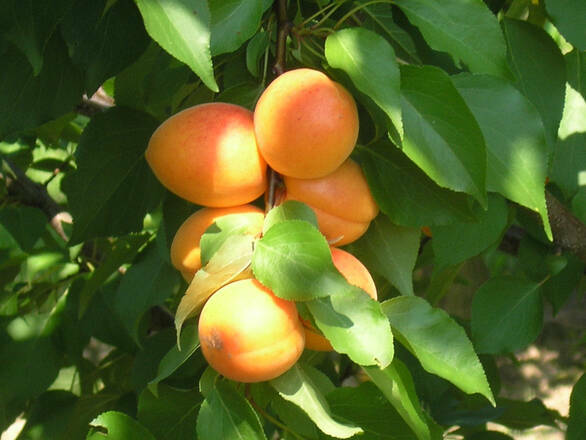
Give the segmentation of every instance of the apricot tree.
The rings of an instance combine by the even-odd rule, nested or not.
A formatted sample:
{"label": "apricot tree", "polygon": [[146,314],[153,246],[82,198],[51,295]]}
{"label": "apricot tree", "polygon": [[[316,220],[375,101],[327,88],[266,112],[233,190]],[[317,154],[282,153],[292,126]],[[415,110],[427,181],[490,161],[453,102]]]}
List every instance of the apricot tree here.
{"label": "apricot tree", "polygon": [[[568,413],[548,408],[542,400],[514,398],[503,377],[503,366],[544,335],[545,322],[584,301],[586,250],[586,10],[583,0],[264,0],[69,0],[29,2],[0,0],[0,60],[0,433],[12,425],[19,439],[330,439],[508,439],[512,431],[547,425],[573,440],[586,438],[586,379],[572,376]],[[565,330],[580,368],[584,366],[584,325]]]}

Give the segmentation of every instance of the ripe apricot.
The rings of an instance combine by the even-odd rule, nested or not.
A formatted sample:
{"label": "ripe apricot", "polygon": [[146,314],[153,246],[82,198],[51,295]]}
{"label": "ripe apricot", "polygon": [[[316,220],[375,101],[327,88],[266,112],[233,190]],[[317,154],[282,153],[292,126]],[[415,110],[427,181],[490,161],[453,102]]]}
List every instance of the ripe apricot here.
{"label": "ripe apricot", "polygon": [[304,347],[304,332],[294,303],[277,297],[267,288],[254,279],[246,279],[233,282],[221,288],[207,301],[200,315],[198,330],[202,353],[212,368],[229,379],[241,382],[256,382],[270,380],[280,375],[293,366],[300,356]]}
{"label": "ripe apricot", "polygon": [[347,244],[357,239],[366,232],[371,221],[378,213],[379,209],[372,195],[360,166],[349,157],[341,166],[332,173],[322,178],[310,179],[301,179],[285,176],[284,183],[286,190],[285,199],[301,201],[310,206],[316,214],[320,231],[336,246]]}
{"label": "ripe apricot", "polygon": [[208,227],[212,225],[216,220],[227,215],[244,214],[258,214],[258,220],[251,225],[251,230],[246,231],[255,235],[261,232],[264,213],[260,208],[248,204],[239,206],[224,208],[203,208],[195,212],[184,221],[177,231],[172,242],[170,250],[171,261],[174,267],[181,272],[185,280],[190,282],[197,271],[201,266],[201,256],[200,241],[201,237]]}
{"label": "ripe apricot", "polygon": [[146,158],[154,173],[164,186],[179,196],[196,204],[214,207],[224,207],[245,204],[257,198],[264,192],[266,185],[266,163],[258,151],[254,133],[252,112],[240,106],[220,102],[197,105],[177,113],[162,123],[152,135],[146,151]]}
{"label": "ripe apricot", "polygon": [[350,154],[357,140],[359,125],[357,109],[353,98],[344,87],[328,78],[324,73],[311,69],[303,68],[286,72],[275,79],[261,95],[254,111],[254,126],[260,152],[271,167],[281,174],[298,178],[313,178],[325,176],[335,170]]}
{"label": "ripe apricot", "polygon": [[[362,289],[372,298],[376,300],[377,296],[376,286],[367,268],[354,256],[348,252],[338,248],[330,247],[334,265],[344,277],[348,283]],[[302,320],[305,331],[305,347],[317,351],[331,351],[333,349],[329,341],[323,336],[315,331],[314,327],[307,320]]]}

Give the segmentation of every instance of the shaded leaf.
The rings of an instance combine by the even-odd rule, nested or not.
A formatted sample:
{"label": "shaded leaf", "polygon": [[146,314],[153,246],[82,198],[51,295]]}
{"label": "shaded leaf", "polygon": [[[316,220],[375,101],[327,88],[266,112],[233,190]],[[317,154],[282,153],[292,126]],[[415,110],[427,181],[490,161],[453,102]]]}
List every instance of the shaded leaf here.
{"label": "shaded leaf", "polygon": [[420,243],[420,229],[394,225],[385,215],[379,215],[371,224],[365,235],[359,240],[349,245],[349,249],[371,270],[375,271],[381,275],[404,295],[413,295],[413,271],[418,254]]}
{"label": "shaded leaf", "polygon": [[261,30],[252,37],[247,46],[246,55],[246,65],[248,70],[254,77],[258,77],[261,73],[259,70],[259,62],[269,46],[269,33]]}
{"label": "shaded leaf", "polygon": [[443,310],[431,307],[426,301],[419,297],[412,297],[402,296],[383,302],[382,307],[390,322],[396,336],[405,347],[416,356],[425,370],[449,381],[468,394],[479,393],[483,395],[494,405],[494,399],[483,368],[465,331]]}
{"label": "shaded leaf", "polygon": [[106,438],[113,440],[155,440],[155,437],[141,424],[127,414],[115,411],[110,411],[101,414],[90,423],[91,426],[104,428],[108,431],[106,436],[97,431],[88,434],[87,440],[96,440]]}
{"label": "shaded leaf", "polygon": [[586,17],[586,4],[580,0],[548,0],[545,4],[548,13],[551,19],[563,36],[568,41],[574,46],[582,50],[586,50],[586,33],[584,30],[584,17]]}
{"label": "shaded leaf", "polygon": [[512,352],[524,348],[536,338],[541,330],[543,322],[543,307],[539,284],[521,279],[503,277],[501,278],[492,278],[481,286],[476,292],[472,303],[471,320],[472,338],[478,353],[495,353]]}
{"label": "shaded leaf", "polygon": [[280,396],[300,407],[306,413],[322,432],[337,438],[349,438],[356,434],[361,433],[362,429],[352,424],[338,422],[333,418],[327,401],[316,383],[312,378],[312,374],[307,371],[312,368],[298,363],[282,375],[277,378],[270,381],[270,383],[278,392]]}
{"label": "shaded leaf", "polygon": [[326,59],[331,66],[342,70],[349,76],[356,88],[375,102],[386,114],[393,125],[390,129],[390,137],[400,146],[403,136],[403,126],[401,118],[400,87],[400,77],[398,65],[393,48],[384,38],[369,30],[358,28],[348,28],[329,35],[326,40],[325,47]]}
{"label": "shaded leaf", "polygon": [[[40,209],[31,207],[23,206],[14,207],[8,206],[0,209],[0,230],[4,230],[18,245],[23,251],[28,252],[32,251],[35,244],[44,233],[48,222],[46,217]],[[4,244],[0,242],[0,248]],[[2,241],[6,241],[3,237]]]}
{"label": "shaded leaf", "polygon": [[216,92],[219,90],[214,75],[210,49],[210,31],[211,19],[208,1],[188,0],[176,0],[172,1],[156,0],[135,0],[143,17],[146,29],[150,36],[168,52],[176,58],[185,63],[200,77],[207,87]]}
{"label": "shaded leaf", "polygon": [[570,52],[565,54],[564,58],[566,62],[567,78],[569,84],[586,99],[586,49],[581,51],[575,48]]}
{"label": "shaded leaf", "polygon": [[446,73],[438,68],[430,66],[421,67],[411,66],[401,66],[401,84],[403,115],[405,133],[403,152],[440,186],[469,194],[476,198],[482,205],[486,205],[486,149],[484,139],[478,123]]}
{"label": "shaded leaf", "polygon": [[569,418],[567,432],[567,440],[581,440],[586,434],[586,421],[583,416],[586,412],[586,375],[583,374],[573,387],[570,399],[570,403]]}
{"label": "shaded leaf", "polygon": [[509,73],[506,63],[506,46],[496,18],[481,0],[450,0],[439,2],[432,0],[402,0],[396,4],[407,16],[410,22],[417,26],[430,46],[436,50],[447,52],[457,60],[462,60],[474,72],[487,73],[497,76],[507,77]]}
{"label": "shaded leaf", "polygon": [[254,35],[259,27],[263,11],[263,3],[257,0],[208,0],[211,14],[211,52],[213,56],[236,51],[243,43]]}
{"label": "shaded leaf", "polygon": [[494,421],[495,422],[513,429],[519,430],[532,428],[541,425],[545,425],[557,427],[555,420],[550,412],[541,400],[535,398],[527,402],[500,398],[497,402],[499,408],[504,408],[504,413]]}

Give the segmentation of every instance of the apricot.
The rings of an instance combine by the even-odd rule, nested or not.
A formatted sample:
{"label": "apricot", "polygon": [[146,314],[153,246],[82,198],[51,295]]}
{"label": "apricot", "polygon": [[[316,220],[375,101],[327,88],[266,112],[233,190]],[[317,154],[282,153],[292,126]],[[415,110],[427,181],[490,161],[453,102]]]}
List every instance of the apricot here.
{"label": "apricot", "polygon": [[254,127],[260,152],[271,168],[284,175],[299,178],[315,178],[324,176],[335,170],[350,154],[356,143],[359,127],[358,113],[354,99],[344,87],[328,78],[324,73],[311,69],[303,68],[286,72],[275,79],[260,96],[254,111]]}
{"label": "apricot", "polygon": [[264,217],[264,212],[255,206],[248,204],[234,207],[222,208],[203,208],[190,215],[182,224],[177,231],[171,244],[170,253],[171,262],[176,269],[179,270],[186,281],[190,282],[197,271],[201,266],[201,257],[200,240],[207,228],[220,218],[228,215],[247,214],[257,214],[258,218],[247,232],[254,235],[259,234],[262,230],[262,225]]}
{"label": "apricot", "polygon": [[197,105],[175,114],[162,123],[152,135],[145,154],[146,159],[156,176],[170,191],[187,200],[200,205],[215,207],[225,207],[245,204],[257,198],[266,190],[266,163],[258,151],[254,133],[252,112],[240,106],[218,102]]}
{"label": "apricot", "polygon": [[221,288],[207,301],[200,315],[198,330],[202,353],[212,368],[229,379],[241,382],[258,382],[272,379],[282,374],[294,365],[302,353],[304,346],[304,332],[294,303],[277,297],[267,288],[254,279],[246,279],[233,282]]}
{"label": "apricot", "polygon": [[316,215],[320,231],[333,245],[340,246],[350,243],[365,233],[369,226],[371,220],[375,218],[379,211],[378,207],[372,195],[360,166],[349,157],[341,166],[332,173],[324,177],[315,179],[299,179],[287,176],[283,177],[286,190],[285,200],[296,200],[307,204],[313,209]]}
{"label": "apricot", "polygon": [[[372,277],[367,268],[354,256],[348,252],[335,247],[330,247],[332,258],[334,265],[343,276],[349,284],[360,288],[366,292],[370,297],[376,300],[377,296],[376,286]],[[317,351],[331,351],[333,348],[328,340],[323,336],[317,332],[310,322],[302,319],[302,321],[305,331],[305,347]]]}

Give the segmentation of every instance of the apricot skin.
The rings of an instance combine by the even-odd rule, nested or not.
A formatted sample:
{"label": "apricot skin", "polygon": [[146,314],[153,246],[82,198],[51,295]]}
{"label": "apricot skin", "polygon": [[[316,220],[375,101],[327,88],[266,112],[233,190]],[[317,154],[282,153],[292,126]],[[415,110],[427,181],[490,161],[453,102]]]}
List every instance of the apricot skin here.
{"label": "apricot skin", "polygon": [[256,199],[266,190],[266,163],[258,151],[254,133],[252,112],[237,105],[222,103],[208,103],[195,106],[179,112],[162,123],[152,135],[145,154],[148,162],[157,178],[172,192],[187,200],[200,205],[215,207],[223,207],[241,205]]}
{"label": "apricot skin", "polygon": [[[348,252],[334,247],[330,247],[334,265],[344,277],[348,283],[364,290],[369,296],[375,300],[377,299],[377,292],[375,283],[367,268],[354,256]],[[333,348],[328,340],[323,336],[315,331],[312,325],[308,321],[302,320],[305,331],[305,347],[317,351],[332,351]]]}
{"label": "apricot skin", "polygon": [[275,79],[261,95],[254,111],[254,123],[258,146],[267,163],[275,170],[284,175],[299,178],[313,178],[325,176],[335,170],[351,153],[357,140],[359,125],[357,109],[353,98],[344,87],[328,78],[324,73],[315,70],[303,68],[286,72]]}
{"label": "apricot skin", "polygon": [[311,207],[316,214],[320,231],[336,246],[342,246],[356,240],[366,232],[371,220],[375,218],[379,211],[378,207],[371,193],[363,173],[359,165],[351,159],[347,159],[341,166],[332,173],[322,178],[310,179],[301,179],[285,176],[284,183],[286,190],[285,200],[296,200],[305,203]]}
{"label": "apricot skin", "polygon": [[[170,250],[170,256],[173,266],[182,273],[182,277],[189,283],[197,271],[201,266],[201,256],[200,241],[201,237],[208,227],[212,225],[216,220],[226,215],[243,214],[257,214],[264,218],[264,212],[259,208],[249,204],[239,206],[224,208],[203,208],[190,215],[182,224],[177,231],[172,242]],[[259,219],[258,226],[258,230],[247,231],[254,235],[259,234],[262,230],[262,219]]]}
{"label": "apricot skin", "polygon": [[241,382],[257,382],[270,380],[282,374],[294,365],[302,353],[304,346],[304,332],[294,303],[277,297],[268,289],[254,279],[245,279],[228,284],[216,292],[208,301],[202,311],[199,322],[199,338],[203,355],[212,368],[229,379]]}

